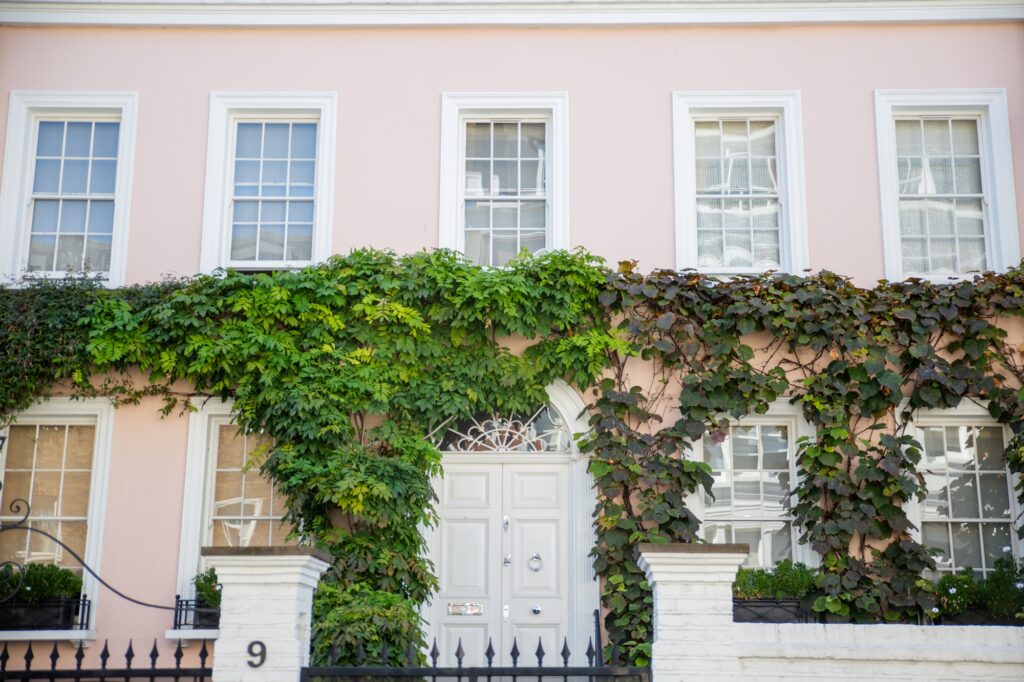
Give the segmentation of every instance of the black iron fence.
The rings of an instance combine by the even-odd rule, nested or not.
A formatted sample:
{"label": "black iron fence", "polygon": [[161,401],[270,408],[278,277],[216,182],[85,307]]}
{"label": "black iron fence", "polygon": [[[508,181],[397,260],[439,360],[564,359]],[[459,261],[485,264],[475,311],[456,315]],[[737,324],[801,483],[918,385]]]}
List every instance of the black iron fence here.
{"label": "black iron fence", "polygon": [[209,652],[206,640],[198,653],[199,667],[182,667],[184,654],[180,640],[172,654],[173,666],[158,665],[161,655],[154,639],[152,650],[144,657],[138,657],[130,640],[120,666],[111,667],[109,645],[105,643],[99,655],[100,667],[85,667],[86,652],[83,643],[79,642],[71,661],[67,656],[62,657],[58,644],[54,642],[48,654],[36,654],[32,642],[28,642],[24,654],[17,656],[22,661],[16,661],[5,642],[0,653],[0,680],[37,680],[87,682],[106,680],[120,680],[127,682],[141,680],[158,681],[181,681],[204,682],[213,676],[207,664]]}
{"label": "black iron fence", "polygon": [[[393,666],[394,657],[386,642],[369,656],[361,646],[356,650],[356,666],[315,666],[303,668],[299,682],[335,682],[353,680],[369,682],[371,678],[393,680],[462,681],[476,682],[482,678],[491,681],[495,678],[514,681],[519,678],[532,678],[540,681],[545,678],[559,678],[565,682],[572,680],[588,680],[592,682],[597,678],[619,682],[650,682],[650,669],[646,667],[605,665],[601,651],[600,628],[595,627],[596,649],[592,637],[584,654],[585,664],[580,660],[574,661],[567,639],[563,639],[561,650],[553,655],[546,651],[540,638],[532,655],[533,661],[519,649],[518,640],[514,638],[509,653],[510,665],[495,665],[496,652],[490,639],[483,655],[486,665],[465,665],[466,653],[460,638],[453,654],[456,665],[438,666],[440,652],[435,638],[429,654],[429,665],[420,665],[417,653],[413,647],[407,647],[404,653],[405,666]],[[332,655],[333,660],[338,658],[336,650]],[[595,611],[595,626],[599,615]]]}
{"label": "black iron fence", "polygon": [[218,607],[207,606],[204,602],[193,599],[182,599],[176,595],[174,614],[174,629],[215,629],[219,627],[220,611]]}
{"label": "black iron fence", "polygon": [[86,629],[90,621],[91,601],[83,597],[77,598],[57,597],[44,599],[30,603],[13,599],[0,602],[0,630],[57,630]]}

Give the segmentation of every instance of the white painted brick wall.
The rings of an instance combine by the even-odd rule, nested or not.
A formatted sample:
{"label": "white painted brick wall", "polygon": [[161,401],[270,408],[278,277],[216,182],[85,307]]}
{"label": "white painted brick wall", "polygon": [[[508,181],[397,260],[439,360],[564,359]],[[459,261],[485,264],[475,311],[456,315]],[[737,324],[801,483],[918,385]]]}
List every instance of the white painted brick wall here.
{"label": "white painted brick wall", "polygon": [[[216,644],[213,669],[213,682],[297,682],[301,668],[308,664],[312,596],[321,574],[329,567],[327,563],[307,553],[285,554],[281,548],[271,548],[272,552],[265,554],[252,553],[222,555],[207,555],[207,564],[216,569],[222,592],[219,634]],[[255,669],[249,664],[255,660],[247,651],[253,641],[261,641],[266,647],[266,661]]]}
{"label": "white painted brick wall", "polygon": [[655,591],[655,631],[652,662],[653,682],[679,682],[691,680],[746,680],[777,681],[806,679],[875,680],[1024,680],[1024,627],[811,624],[733,624],[731,587],[737,568],[746,556],[746,549],[738,546],[710,547],[706,545],[646,545],[641,548],[640,563]]}

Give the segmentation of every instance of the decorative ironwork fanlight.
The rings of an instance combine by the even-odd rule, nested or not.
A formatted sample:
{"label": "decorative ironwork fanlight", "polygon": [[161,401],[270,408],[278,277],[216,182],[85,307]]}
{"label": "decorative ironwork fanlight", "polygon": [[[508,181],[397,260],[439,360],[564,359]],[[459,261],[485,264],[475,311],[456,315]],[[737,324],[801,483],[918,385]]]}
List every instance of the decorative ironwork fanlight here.
{"label": "decorative ironwork fanlight", "polygon": [[564,418],[552,406],[542,405],[531,415],[495,415],[487,417],[470,418],[449,429],[441,444],[441,449],[450,452],[473,453],[479,452],[514,453],[570,452],[572,448],[572,434]]}

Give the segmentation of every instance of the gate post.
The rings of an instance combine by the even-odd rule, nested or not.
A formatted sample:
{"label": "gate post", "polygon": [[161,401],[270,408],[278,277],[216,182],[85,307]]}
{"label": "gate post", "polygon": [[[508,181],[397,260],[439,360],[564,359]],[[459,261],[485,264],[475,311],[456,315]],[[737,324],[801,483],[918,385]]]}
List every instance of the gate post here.
{"label": "gate post", "polygon": [[737,569],[748,556],[748,546],[744,544],[681,544],[640,544],[637,549],[639,566],[645,573],[653,591],[654,610],[652,662],[652,682],[678,682],[683,680],[736,679],[740,674],[739,661],[733,640],[732,588]]}
{"label": "gate post", "polygon": [[319,550],[307,547],[282,546],[278,547],[209,547],[201,549],[207,564],[216,570],[221,589],[220,623],[213,664],[213,682],[298,682],[301,669],[308,664],[311,632],[312,596],[321,576],[330,566],[330,557]]}

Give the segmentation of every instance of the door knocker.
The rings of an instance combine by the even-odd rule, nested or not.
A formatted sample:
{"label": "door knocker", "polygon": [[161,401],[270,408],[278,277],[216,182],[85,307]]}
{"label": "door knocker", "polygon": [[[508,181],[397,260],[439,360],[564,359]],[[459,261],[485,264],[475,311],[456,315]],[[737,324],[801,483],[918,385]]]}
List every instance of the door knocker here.
{"label": "door knocker", "polygon": [[541,557],[539,553],[534,553],[528,560],[528,567],[531,571],[536,572],[541,571],[543,566],[543,562]]}

